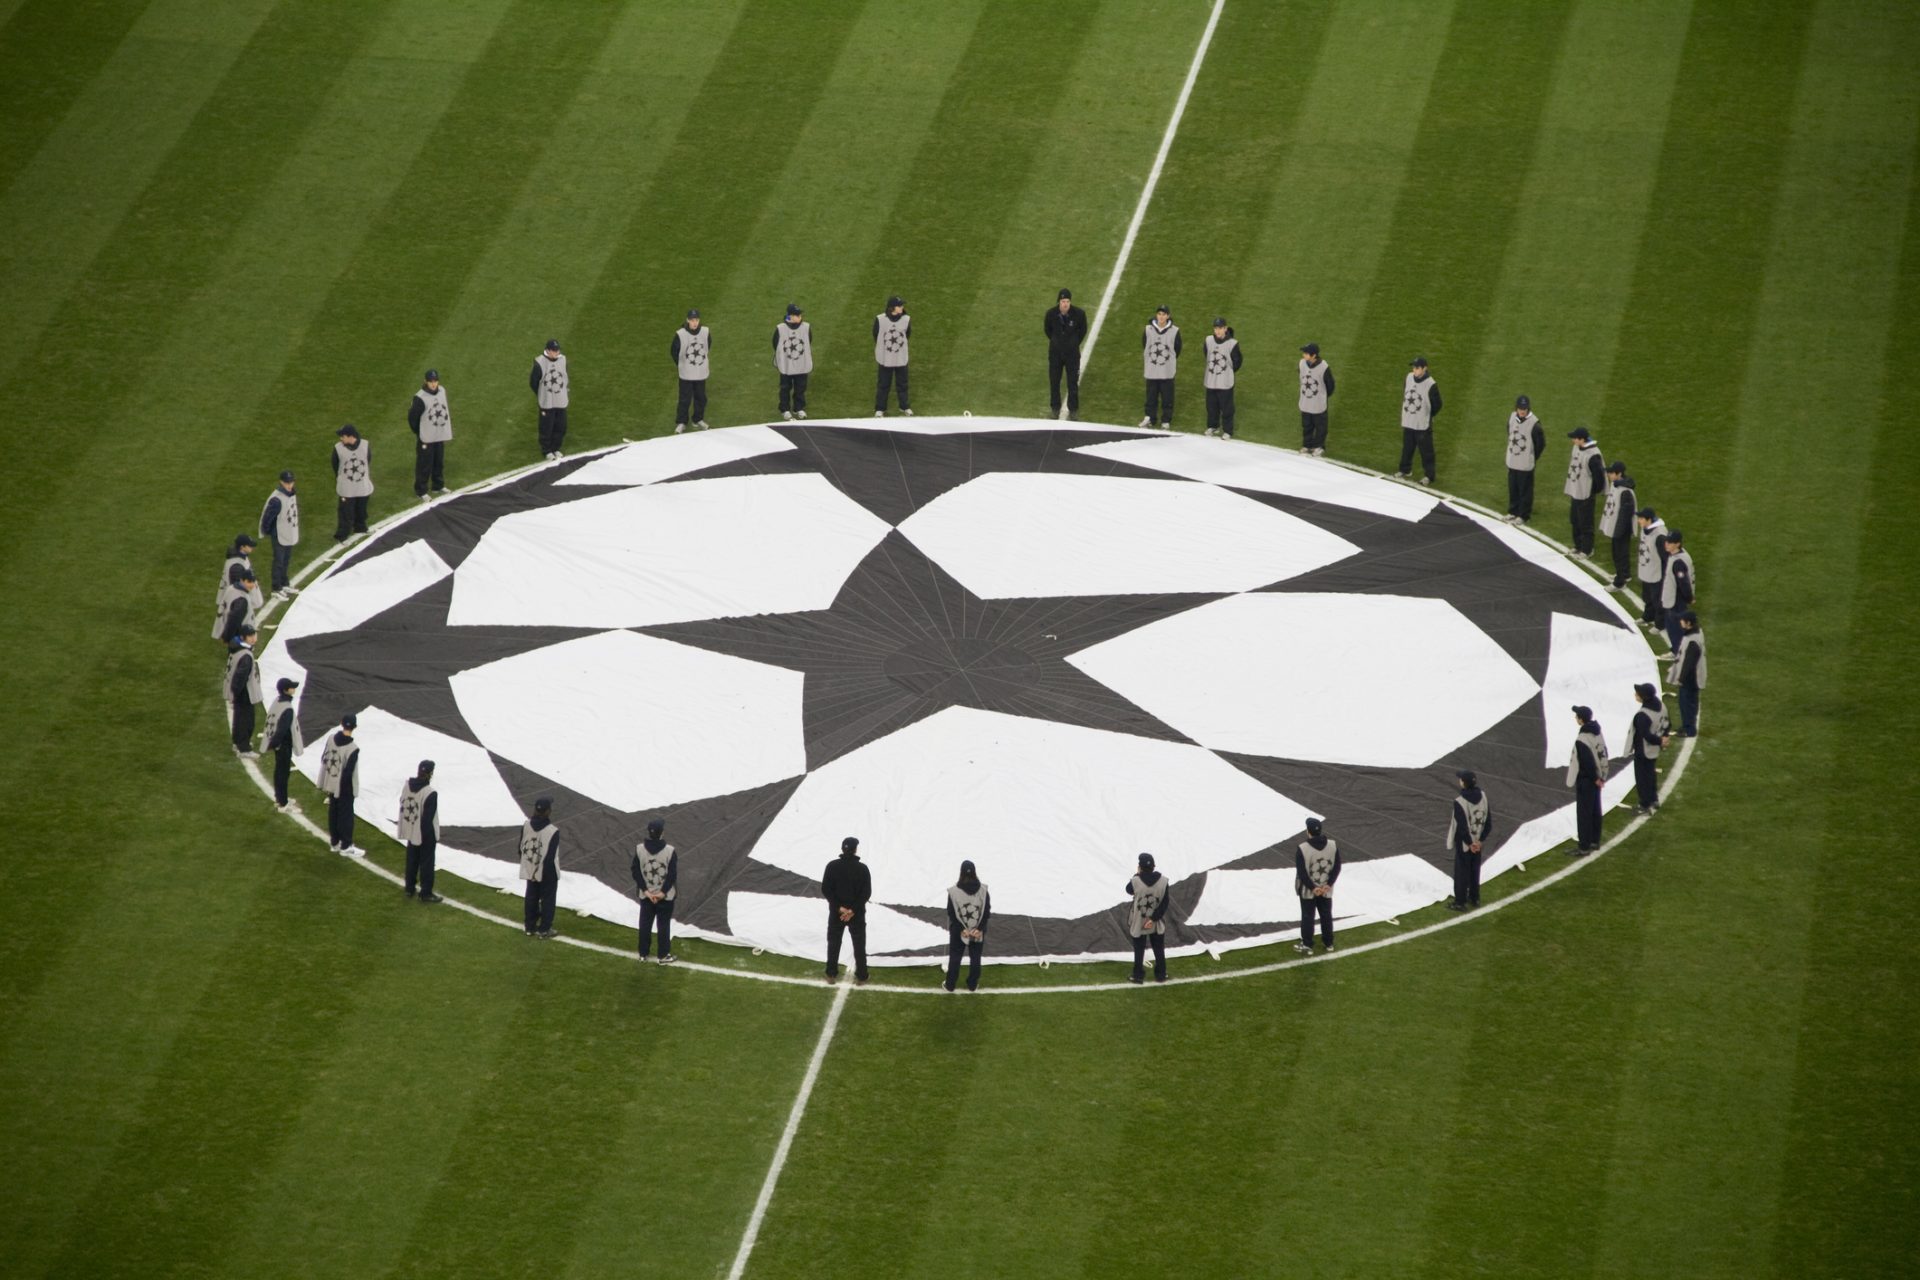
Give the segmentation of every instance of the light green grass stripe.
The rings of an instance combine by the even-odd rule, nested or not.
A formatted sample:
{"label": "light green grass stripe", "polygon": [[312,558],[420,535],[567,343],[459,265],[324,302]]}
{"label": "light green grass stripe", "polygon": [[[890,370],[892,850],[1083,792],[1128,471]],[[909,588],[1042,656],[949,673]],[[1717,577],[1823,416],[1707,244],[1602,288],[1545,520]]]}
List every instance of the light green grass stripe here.
{"label": "light green grass stripe", "polygon": [[0,5],[0,118],[8,125],[0,134],[0,192],[7,190],[23,165],[34,155],[72,104],[93,82],[140,15],[142,6],[122,0],[40,0],[21,7],[10,1]]}
{"label": "light green grass stripe", "polygon": [[[1886,349],[1920,106],[1911,67],[1920,53],[1920,24],[1904,6],[1825,4],[1814,15],[1786,147],[1746,376],[1731,422],[1737,433],[1725,501],[1706,524],[1699,559],[1705,618],[1737,618],[1718,648],[1707,704],[1743,708],[1719,722],[1765,738],[1761,750],[1803,780],[1827,777],[1848,749],[1846,726],[1801,712],[1837,696],[1846,668],[1821,656],[1854,615],[1859,545],[1867,535],[1858,498],[1869,482],[1880,389],[1871,378],[1833,377],[1809,389],[1808,369],[1876,368]],[[1747,1276],[1793,1223],[1779,1219],[1779,1187],[1795,1173],[1785,1165],[1797,1026],[1814,934],[1773,928],[1829,897],[1803,845],[1804,808],[1793,781],[1715,777],[1711,741],[1702,757],[1708,798],[1732,812],[1745,848],[1735,881],[1698,879],[1676,868],[1667,891],[1645,900],[1654,938],[1686,934],[1699,966],[1691,972],[1646,964],[1640,990],[1654,1031],[1685,1025],[1685,1037],[1657,1034],[1635,1039],[1626,1062],[1622,1108],[1641,1122],[1616,1132],[1599,1270]],[[1779,545],[1780,513],[1766,496],[1784,490],[1818,518],[1796,523],[1792,547]],[[1726,914],[1722,926],[1698,933],[1699,895],[1717,895]],[[1704,988],[1694,981],[1710,970],[1724,978]],[[1727,754],[1758,744],[1725,742]]]}
{"label": "light green grass stripe", "polygon": [[[0,310],[1,377],[38,347],[43,329],[68,299],[72,287],[120,227],[123,218],[166,162],[249,38],[275,7],[271,0],[240,0],[211,7],[188,0],[160,0],[138,23],[43,141],[0,200],[0,279],[8,304]],[[230,38],[187,50],[157,34],[174,7],[199,12],[208,28]]]}

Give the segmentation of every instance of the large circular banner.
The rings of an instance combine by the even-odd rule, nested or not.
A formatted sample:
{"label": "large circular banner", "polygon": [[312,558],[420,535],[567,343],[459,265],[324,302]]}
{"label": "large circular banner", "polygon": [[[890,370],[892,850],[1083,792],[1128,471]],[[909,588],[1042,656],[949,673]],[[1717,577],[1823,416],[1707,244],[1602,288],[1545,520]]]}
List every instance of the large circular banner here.
{"label": "large circular banner", "polygon": [[[401,786],[422,758],[438,762],[444,869],[489,886],[517,886],[517,831],[535,796],[552,795],[563,838],[561,904],[633,924],[630,852],[657,815],[680,852],[677,929],[797,956],[823,957],[827,911],[817,882],[846,835],[858,836],[875,885],[868,940],[876,965],[945,955],[945,889],[969,858],[993,890],[995,959],[1095,960],[1128,953],[1123,890],[1142,850],[1172,878],[1172,946],[1219,950],[1274,940],[1298,928],[1292,862],[1307,816],[1321,816],[1346,857],[1335,909],[1348,925],[1389,918],[1450,895],[1445,834],[1455,768],[1475,768],[1497,815],[1489,877],[1574,835],[1565,771],[1577,703],[1593,706],[1618,762],[1634,707],[1632,685],[1657,678],[1655,660],[1629,615],[1592,579],[1532,536],[1421,490],[1264,445],[1118,428],[1006,419],[929,418],[735,428],[657,439],[568,459],[417,509],[355,548],[294,602],[262,659],[263,675],[301,678],[300,725],[311,743],[353,711],[362,748],[360,814],[391,828]],[[1616,772],[1605,798],[1620,800],[1630,779]]]}

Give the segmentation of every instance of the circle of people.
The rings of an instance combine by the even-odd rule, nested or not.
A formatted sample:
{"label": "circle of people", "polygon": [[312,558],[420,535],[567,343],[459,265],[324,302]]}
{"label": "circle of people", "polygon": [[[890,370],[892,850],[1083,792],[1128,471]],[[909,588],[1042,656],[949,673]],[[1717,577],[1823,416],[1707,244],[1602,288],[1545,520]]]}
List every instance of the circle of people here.
{"label": "circle of people", "polygon": [[[1641,499],[1623,460],[1606,461],[1591,430],[1573,429],[1563,491],[1569,500],[1572,558],[1592,563],[1598,536],[1610,540],[1613,590],[1639,589],[1642,628],[1669,642],[1661,659],[1678,699],[1680,737],[1696,737],[1707,670],[1694,564],[1682,535]],[[264,702],[253,651],[265,598],[251,556],[263,540],[271,550],[269,589],[281,601],[296,595],[288,570],[301,533],[296,475],[284,469],[260,510],[256,534],[240,533],[228,549],[217,587],[213,636],[228,652],[222,685],[235,753],[248,760],[270,751],[276,808],[298,811],[288,791],[293,758],[305,750],[292,697],[299,682],[281,677],[255,747],[256,708]],[[639,955],[669,965],[679,858],[656,817],[632,854],[631,871],[639,906]],[[852,939],[855,982],[868,981],[865,920],[872,880],[853,836],[824,872],[819,889],[829,904],[825,980],[838,981],[843,938]],[[1495,826],[1492,807],[1473,770],[1460,769],[1444,842],[1454,861],[1450,911],[1468,911],[1480,904],[1480,867]],[[1332,897],[1342,864],[1338,841],[1316,816],[1307,820],[1293,860],[1301,907],[1298,952],[1310,955],[1317,920],[1324,953],[1334,950]],[[523,829],[519,846],[525,932],[552,939],[561,852],[551,797],[540,797]],[[406,849],[404,895],[432,904],[439,821],[434,761],[426,760],[402,787],[396,829]],[[1126,886],[1125,926],[1134,951],[1130,982],[1141,985],[1150,948],[1155,982],[1166,981],[1165,936],[1172,897],[1151,853],[1142,853]],[[1599,850],[1608,756],[1600,725],[1589,706],[1572,707],[1578,726],[1565,777],[1575,797],[1576,858]],[[967,991],[977,990],[992,901],[972,862],[964,861],[946,899],[949,947],[944,989],[955,991],[964,954]],[[1427,359],[1416,356],[1409,364],[1400,405],[1401,452],[1394,478],[1411,483],[1417,454],[1423,487],[1436,481],[1433,432],[1444,403]],[[425,502],[445,492],[445,449],[453,434],[447,390],[431,367],[406,408],[415,441],[414,493]],[[353,856],[359,749],[356,717],[348,713],[327,739],[319,772],[333,851]],[[1064,287],[1046,313],[1051,416],[1079,419],[1080,352],[1089,333],[1086,315]],[[1185,343],[1164,304],[1143,327],[1141,343],[1145,391],[1141,428],[1175,429],[1175,379]],[[351,422],[339,428],[329,459],[337,501],[336,544],[367,534],[372,445]],[[1676,733],[1657,685],[1642,683],[1628,741],[1636,792],[1636,815],[1650,816],[1659,809],[1658,760]],[[1534,482],[1548,439],[1527,395],[1518,395],[1506,425],[1507,523],[1529,525],[1534,513]],[[911,315],[897,294],[874,319],[875,417],[886,417],[889,398],[910,418]],[[714,335],[692,308],[667,348],[680,380],[674,430],[705,429]],[[1243,355],[1227,318],[1217,315],[1203,340],[1206,437],[1233,439],[1235,434],[1234,388]],[[549,340],[535,358],[527,380],[538,410],[538,445],[547,462],[563,457],[571,388],[567,359],[558,340]],[[771,336],[783,420],[806,420],[813,351],[811,327],[799,305],[790,305]],[[1324,456],[1336,377],[1316,342],[1299,347],[1301,454]]]}

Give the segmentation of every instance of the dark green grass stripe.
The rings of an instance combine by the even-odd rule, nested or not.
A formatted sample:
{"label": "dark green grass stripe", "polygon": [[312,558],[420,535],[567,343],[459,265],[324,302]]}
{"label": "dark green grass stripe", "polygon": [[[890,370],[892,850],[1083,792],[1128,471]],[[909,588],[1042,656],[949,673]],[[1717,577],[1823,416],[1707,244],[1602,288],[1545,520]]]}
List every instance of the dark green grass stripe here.
{"label": "dark green grass stripe", "polygon": [[147,6],[125,0],[27,0],[0,29],[0,119],[7,123],[0,131],[0,192],[6,192],[52,130],[101,71]]}
{"label": "dark green grass stripe", "polygon": [[[1512,6],[1495,0],[1467,0],[1455,9],[1394,212],[1392,225],[1355,344],[1355,362],[1402,374],[1413,355],[1427,355],[1446,402],[1434,440],[1442,484],[1457,453],[1457,424],[1486,419],[1497,396],[1489,393],[1483,406],[1475,386],[1475,370],[1548,95],[1541,78],[1554,66],[1571,10],[1570,3],[1530,6],[1519,21]],[[1395,413],[1376,465],[1391,467],[1398,459],[1399,431]]]}

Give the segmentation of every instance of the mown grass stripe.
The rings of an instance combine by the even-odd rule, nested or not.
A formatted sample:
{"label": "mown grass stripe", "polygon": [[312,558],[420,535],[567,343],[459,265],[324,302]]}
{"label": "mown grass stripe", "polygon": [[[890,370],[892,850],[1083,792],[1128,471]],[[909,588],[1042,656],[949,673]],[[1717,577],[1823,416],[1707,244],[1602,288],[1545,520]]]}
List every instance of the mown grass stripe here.
{"label": "mown grass stripe", "polygon": [[145,6],[116,0],[32,0],[8,14],[0,31],[0,116],[8,125],[0,134],[0,192],[4,192],[77,98],[93,84]]}

